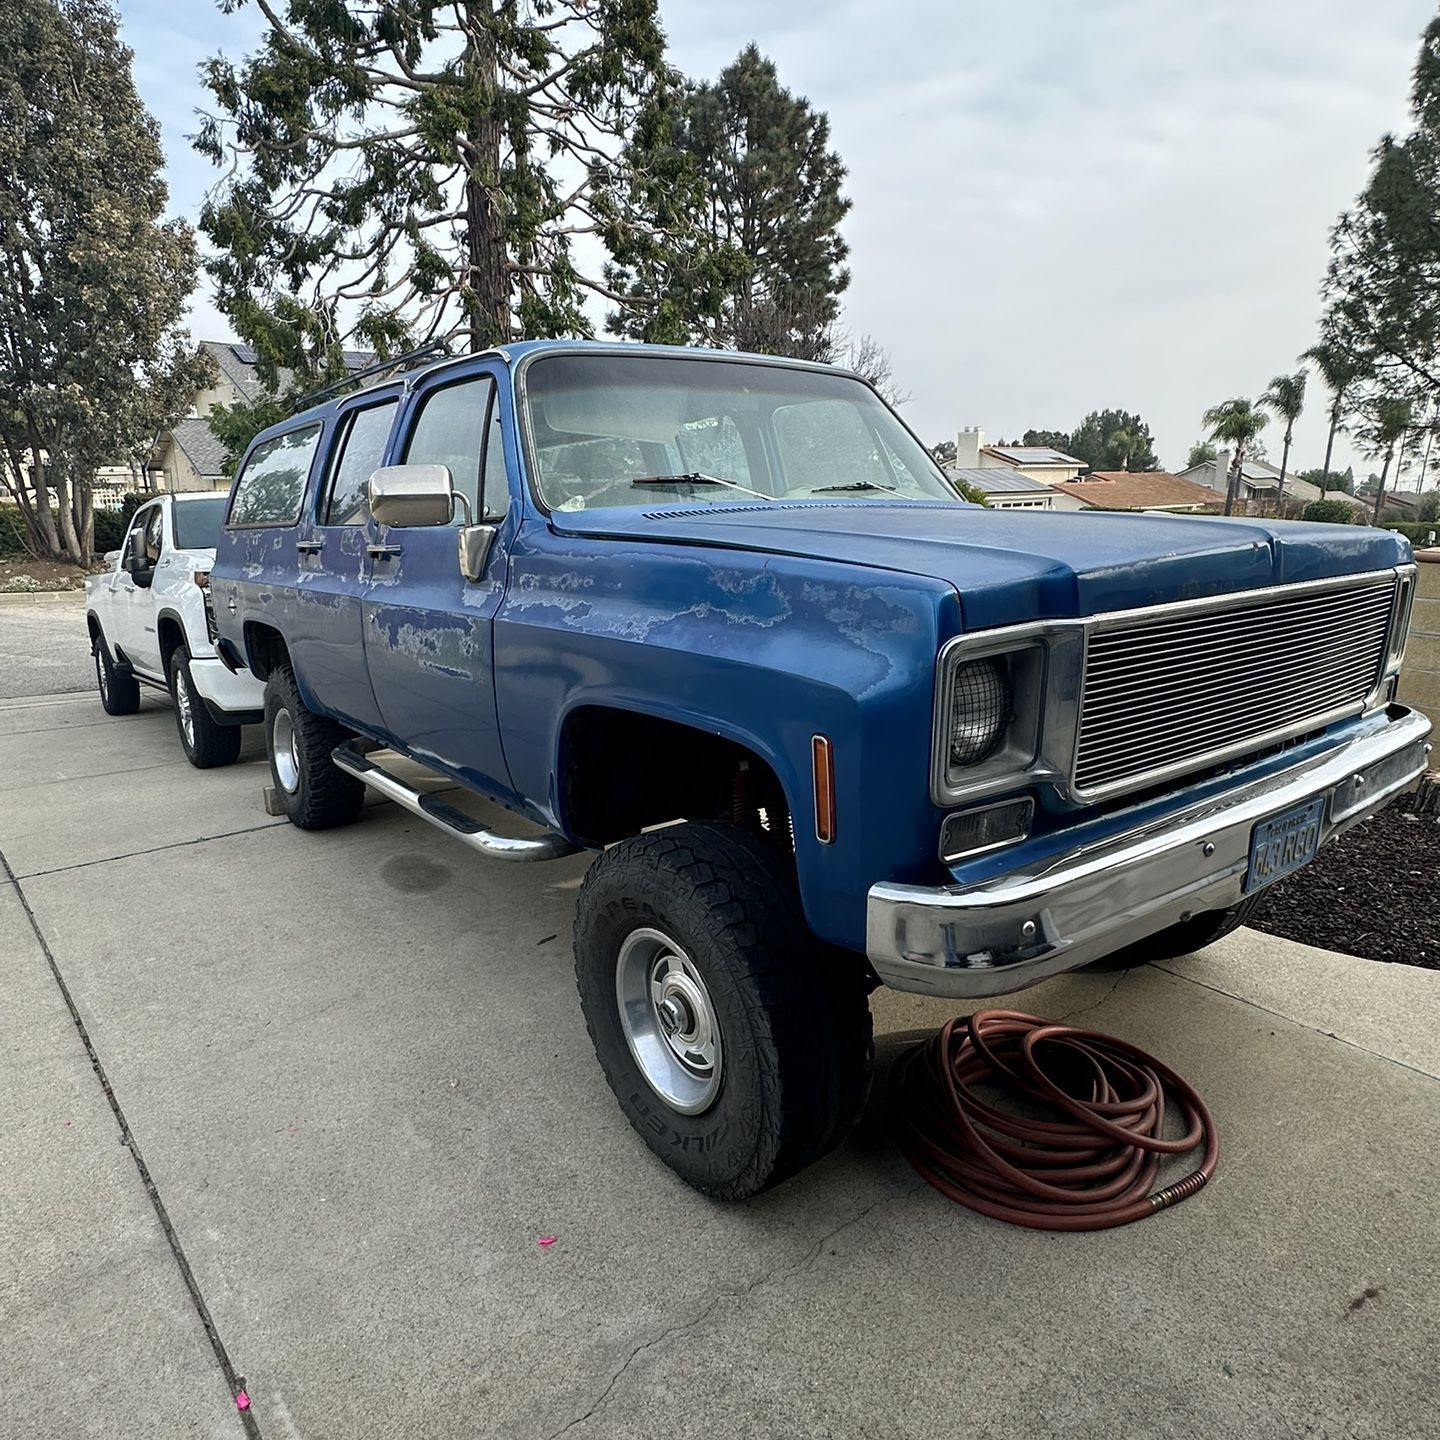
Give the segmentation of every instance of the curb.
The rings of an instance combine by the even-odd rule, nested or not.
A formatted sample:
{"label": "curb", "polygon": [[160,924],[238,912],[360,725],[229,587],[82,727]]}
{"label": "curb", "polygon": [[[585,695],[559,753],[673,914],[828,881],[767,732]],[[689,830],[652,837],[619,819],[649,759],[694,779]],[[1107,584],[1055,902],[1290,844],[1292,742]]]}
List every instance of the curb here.
{"label": "curb", "polygon": [[7,592],[0,592],[0,606],[10,603],[31,602],[52,602],[70,600],[78,597],[83,600],[85,593],[83,589],[76,588],[62,591]]}

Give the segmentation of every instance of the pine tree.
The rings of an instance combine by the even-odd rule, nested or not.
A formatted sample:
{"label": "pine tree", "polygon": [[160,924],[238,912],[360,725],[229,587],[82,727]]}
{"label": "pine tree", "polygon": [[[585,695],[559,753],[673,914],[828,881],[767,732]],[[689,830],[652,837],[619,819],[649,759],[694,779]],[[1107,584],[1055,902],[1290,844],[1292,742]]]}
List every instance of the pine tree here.
{"label": "pine tree", "polygon": [[99,466],[143,456],[157,432],[184,412],[211,372],[179,324],[197,272],[193,234],[184,223],[161,220],[167,197],[158,129],[133,88],[130,51],[118,41],[116,13],[104,0],[6,0],[0,11],[0,440],[5,468],[37,555],[87,563],[94,529],[91,488]]}
{"label": "pine tree", "polygon": [[647,177],[667,168],[694,177],[703,193],[696,231],[675,244],[657,244],[639,263],[615,265],[610,272],[611,286],[626,297],[609,318],[612,332],[648,340],[681,341],[813,359],[830,359],[849,343],[835,332],[840,298],[850,279],[843,265],[848,249],[838,229],[851,204],[841,191],[846,170],[831,146],[828,117],[780,85],[775,65],[752,44],[710,84],[691,85],[681,98],[667,133],[641,135],[627,153],[636,176]]}
{"label": "pine tree", "polygon": [[[1354,206],[1341,216],[1331,235],[1331,257],[1325,285],[1324,344],[1339,357],[1344,385],[1331,384],[1338,404],[1342,393],[1358,408],[1375,407],[1381,400],[1409,397],[1419,410],[1440,390],[1440,20],[1437,16],[1424,32],[1411,88],[1412,131],[1403,138],[1385,135],[1376,149],[1369,181]],[[1364,395],[1347,394],[1356,381]]]}
{"label": "pine tree", "polygon": [[[615,297],[603,279],[583,273],[571,248],[577,235],[594,236],[617,261],[643,261],[666,223],[682,230],[688,205],[683,172],[632,176],[618,158],[629,136],[643,134],[663,153],[675,76],[666,64],[655,0],[557,0],[536,8],[489,0],[262,0],[268,27],[261,49],[237,67],[218,57],[204,68],[216,111],[204,119],[196,146],[218,165],[235,166],[203,213],[201,225],[218,252],[209,266],[223,310],[260,355],[262,377],[272,382],[281,366],[309,375],[326,373],[346,339],[386,354],[437,337],[476,350],[513,338],[589,334],[587,295]],[[660,221],[632,202],[643,195],[667,197]],[[636,310],[654,310],[651,297],[631,297]]]}

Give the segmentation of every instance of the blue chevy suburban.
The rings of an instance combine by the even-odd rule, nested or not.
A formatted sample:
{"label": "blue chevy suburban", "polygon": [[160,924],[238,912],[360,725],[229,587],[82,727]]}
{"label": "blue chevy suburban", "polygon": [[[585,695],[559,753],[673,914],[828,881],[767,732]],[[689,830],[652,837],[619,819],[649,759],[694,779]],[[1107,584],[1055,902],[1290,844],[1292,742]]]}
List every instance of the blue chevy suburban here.
{"label": "blue chevy suburban", "polygon": [[[863,381],[835,369],[772,358],[600,343],[534,342],[426,365],[316,406],[257,436],[238,471],[209,587],[221,656],[265,681],[265,730],[274,787],[291,822],[310,829],[354,821],[371,786],[481,853],[516,862],[593,850],[574,925],[579,996],[604,1074],[636,1131],[687,1182],[719,1198],[750,1196],[819,1157],[841,1138],[864,1102],[872,1047],[867,995],[876,984],[960,999],[1008,993],[1089,962],[1121,966],[1194,951],[1243,922],[1263,888],[1414,781],[1426,766],[1428,722],[1393,701],[1415,579],[1406,541],[1379,529],[1188,517],[997,511],[962,503],[921,444]],[[494,832],[385,766],[385,751],[411,758],[539,825]]]}

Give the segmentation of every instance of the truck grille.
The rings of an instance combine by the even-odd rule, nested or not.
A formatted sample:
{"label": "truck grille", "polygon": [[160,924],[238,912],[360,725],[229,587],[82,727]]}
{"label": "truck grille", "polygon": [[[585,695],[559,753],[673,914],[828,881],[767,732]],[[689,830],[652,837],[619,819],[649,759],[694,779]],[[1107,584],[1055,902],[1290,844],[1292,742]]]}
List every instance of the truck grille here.
{"label": "truck grille", "polygon": [[1253,603],[1154,619],[1140,618],[1097,629],[1089,638],[1074,770],[1075,788],[1086,793],[1134,783],[1145,776],[1195,767],[1303,732],[1309,725],[1358,708],[1379,681],[1386,656],[1396,580],[1390,575],[1361,584],[1288,596],[1273,594]]}

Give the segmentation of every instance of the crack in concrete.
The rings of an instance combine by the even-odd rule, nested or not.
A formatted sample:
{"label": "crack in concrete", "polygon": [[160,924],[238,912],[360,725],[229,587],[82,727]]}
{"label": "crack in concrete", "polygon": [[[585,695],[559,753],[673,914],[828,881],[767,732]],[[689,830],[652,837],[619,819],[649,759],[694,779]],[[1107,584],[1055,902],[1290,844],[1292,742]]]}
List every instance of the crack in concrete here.
{"label": "crack in concrete", "polygon": [[611,1376],[605,1387],[584,1413],[574,1417],[545,1439],[554,1440],[590,1419],[605,1406],[620,1381],[640,1356],[681,1335],[697,1329],[707,1321],[725,1300],[743,1301],[766,1284],[797,1274],[809,1266],[831,1241],[866,1218],[879,1208],[903,1201],[928,1188],[928,1183],[922,1180],[897,1195],[882,1196],[817,1239],[796,1262],[779,1270],[767,1271],[746,1286],[717,1292],[697,1315],[686,1321],[666,1327],[658,1334],[637,1344]]}
{"label": "crack in concrete", "polygon": [[18,876],[18,880],[28,880],[51,876],[98,865],[108,864],[170,850],[198,845],[279,827],[289,823],[282,818],[236,830],[148,848],[45,870],[31,872]]}
{"label": "crack in concrete", "polygon": [[[0,850],[0,874],[13,889],[62,998],[119,1131],[120,1143],[129,1151],[143,1187],[225,1381],[233,1398],[245,1389],[246,1379],[236,1371],[164,1202],[110,1080],[109,1075],[25,891],[4,854]],[[252,1409],[236,1410],[240,1425],[249,1440],[261,1440],[261,1431]]]}
{"label": "crack in concrete", "polygon": [[1056,1017],[1056,1023],[1068,1023],[1077,1016],[1087,1014],[1099,1008],[1105,1004],[1114,996],[1120,985],[1131,972],[1127,970],[1122,970],[1101,998],[1087,1005],[1082,1006]]}

